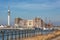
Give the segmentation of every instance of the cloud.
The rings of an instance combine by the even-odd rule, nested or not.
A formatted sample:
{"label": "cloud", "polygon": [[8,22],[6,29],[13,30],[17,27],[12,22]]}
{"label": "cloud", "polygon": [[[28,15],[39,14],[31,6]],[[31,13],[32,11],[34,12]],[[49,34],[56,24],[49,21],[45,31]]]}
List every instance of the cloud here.
{"label": "cloud", "polygon": [[[16,3],[16,0],[14,1],[10,0],[12,1],[8,2],[10,1],[6,2],[6,4],[2,4],[0,3],[1,4],[0,7],[3,6],[6,8],[7,8],[8,3],[10,3],[11,8],[17,8],[20,9],[18,8],[22,9],[35,10],[44,10],[48,9],[46,10],[51,9],[60,8],[60,0],[27,0],[23,1],[25,0],[17,1]],[[5,5],[6,6],[4,6],[4,5]]]}
{"label": "cloud", "polygon": [[60,8],[60,0],[59,1],[51,2],[48,1],[40,3],[29,3],[23,2],[19,3],[15,4],[17,3],[11,5],[13,6],[11,7],[16,8],[26,9],[33,10],[40,10],[51,9]]}

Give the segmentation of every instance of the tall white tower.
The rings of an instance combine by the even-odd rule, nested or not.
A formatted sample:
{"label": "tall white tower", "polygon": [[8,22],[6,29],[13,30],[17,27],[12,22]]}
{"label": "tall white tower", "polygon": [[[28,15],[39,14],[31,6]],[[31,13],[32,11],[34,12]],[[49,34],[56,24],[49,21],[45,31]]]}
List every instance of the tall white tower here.
{"label": "tall white tower", "polygon": [[10,10],[8,6],[8,26],[10,26]]}

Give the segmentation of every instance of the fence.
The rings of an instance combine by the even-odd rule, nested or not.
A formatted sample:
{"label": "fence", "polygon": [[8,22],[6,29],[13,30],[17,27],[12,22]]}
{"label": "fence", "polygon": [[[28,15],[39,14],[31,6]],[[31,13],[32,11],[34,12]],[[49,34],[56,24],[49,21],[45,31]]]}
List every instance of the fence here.
{"label": "fence", "polygon": [[22,30],[16,29],[0,29],[0,40],[23,40],[21,39],[26,38],[36,36],[42,34],[47,34],[53,32],[55,30],[47,30],[35,29],[26,29]]}
{"label": "fence", "polygon": [[6,30],[0,30],[0,40],[20,40],[24,38],[32,37],[42,33],[38,32],[40,31],[32,30],[8,30],[4,29]]}

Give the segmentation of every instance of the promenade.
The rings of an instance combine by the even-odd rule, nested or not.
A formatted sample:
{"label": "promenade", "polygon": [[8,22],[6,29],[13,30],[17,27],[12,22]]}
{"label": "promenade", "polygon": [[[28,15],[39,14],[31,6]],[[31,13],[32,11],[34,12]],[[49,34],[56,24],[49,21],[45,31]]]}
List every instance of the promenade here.
{"label": "promenade", "polygon": [[[49,33],[53,32],[53,31],[50,32],[50,30],[45,31],[40,29],[30,28],[29,29],[28,28],[0,28],[0,40],[28,40],[28,39],[32,39],[32,40],[36,38],[38,38],[39,39],[40,36],[43,37],[46,34],[47,35]],[[44,34],[44,33],[46,33]],[[44,34],[44,35],[43,34]]]}
{"label": "promenade", "polygon": [[45,35],[38,35],[34,37],[25,38],[22,40],[60,40],[60,30],[56,30],[58,31],[55,31],[52,33]]}
{"label": "promenade", "polygon": [[60,36],[57,37],[50,40],[60,40]]}
{"label": "promenade", "polygon": [[0,28],[0,40],[18,40],[19,39],[20,40],[24,38],[32,37],[38,34],[39,33],[40,34],[39,30],[35,30],[34,28],[28,28],[30,29],[26,28]]}
{"label": "promenade", "polygon": [[48,31],[49,33],[48,34],[45,30],[46,34],[40,33],[45,31],[43,30],[37,29],[31,28],[33,29],[23,28],[0,28],[0,40],[55,40],[60,39],[60,30],[56,30],[49,32],[50,30]]}

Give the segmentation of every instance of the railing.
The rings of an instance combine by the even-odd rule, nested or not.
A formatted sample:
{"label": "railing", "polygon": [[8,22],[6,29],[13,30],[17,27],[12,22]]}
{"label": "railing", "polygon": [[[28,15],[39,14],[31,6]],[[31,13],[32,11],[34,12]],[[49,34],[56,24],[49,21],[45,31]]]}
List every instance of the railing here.
{"label": "railing", "polygon": [[13,28],[0,28],[0,40],[23,40],[25,38],[36,36],[42,34],[46,34],[44,33],[48,34],[49,32],[53,32],[55,30],[45,30],[47,31],[43,30],[42,30],[38,28],[39,29],[33,29],[35,28],[31,29],[26,29],[25,27],[25,29]]}
{"label": "railing", "polygon": [[40,31],[35,31],[34,29],[32,30],[26,30],[28,29],[23,30],[13,29],[2,29],[4,30],[0,30],[0,40],[22,40],[24,38],[32,37],[37,35],[42,33],[38,32]]}

